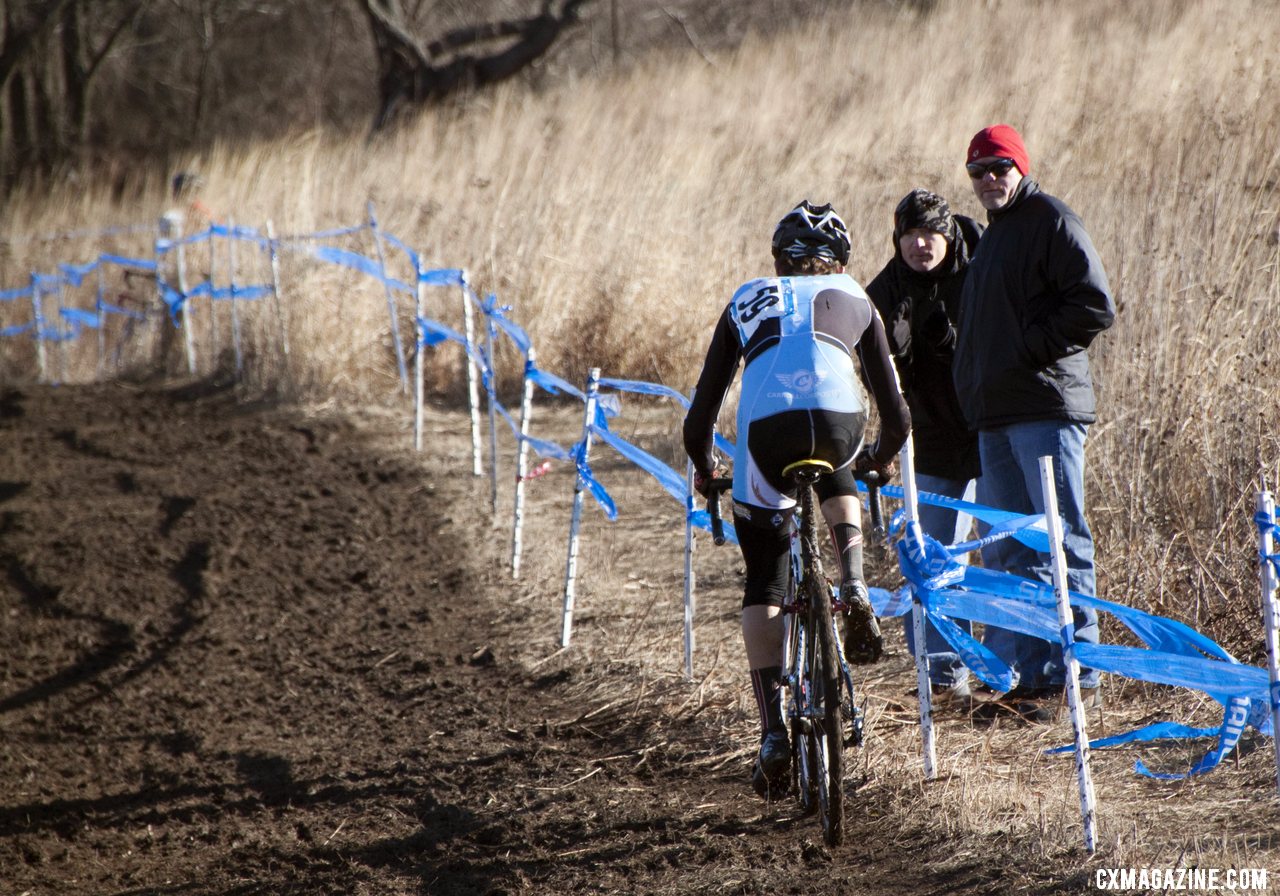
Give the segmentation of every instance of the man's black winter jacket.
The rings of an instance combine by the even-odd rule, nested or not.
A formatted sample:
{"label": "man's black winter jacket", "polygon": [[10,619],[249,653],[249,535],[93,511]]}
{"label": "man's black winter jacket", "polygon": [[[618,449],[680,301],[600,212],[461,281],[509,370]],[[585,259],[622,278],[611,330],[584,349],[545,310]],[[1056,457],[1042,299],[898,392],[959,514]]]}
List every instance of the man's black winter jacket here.
{"label": "man's black winter jacket", "polygon": [[1096,404],[1086,350],[1094,338],[1113,323],[1116,309],[1100,259],[1079,218],[1061,201],[1041,191],[1035,182],[1024,176],[1007,206],[988,215],[989,224],[968,270],[962,294],[953,374],[958,396],[968,423],[981,430],[1019,422],[1054,420],[1088,424],[1096,420]]}
{"label": "man's black winter jacket", "polygon": [[924,274],[910,269],[894,239],[895,255],[866,288],[883,321],[911,414],[915,465],[918,472],[960,481],[976,478],[980,473],[976,432],[966,424],[952,380],[952,361],[956,345],[955,324],[966,270],[981,236],[982,226],[968,217],[955,215],[947,255],[935,270]]}

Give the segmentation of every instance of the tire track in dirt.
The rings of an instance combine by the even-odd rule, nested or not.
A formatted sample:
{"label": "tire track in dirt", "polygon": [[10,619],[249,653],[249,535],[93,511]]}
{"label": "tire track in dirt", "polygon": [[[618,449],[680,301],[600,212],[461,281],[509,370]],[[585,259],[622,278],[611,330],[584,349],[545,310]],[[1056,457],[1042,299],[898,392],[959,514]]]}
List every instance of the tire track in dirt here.
{"label": "tire track in dirt", "polygon": [[483,514],[489,484],[453,472],[468,448],[465,433],[436,435],[427,459],[405,451],[404,420],[372,416],[357,426],[343,416],[238,402],[231,389],[199,382],[185,386],[34,387],[0,394],[0,513],[0,644],[0,879],[6,891],[40,894],[274,894],[899,893],[1002,892],[1012,880],[990,866],[922,862],[923,855],[946,856],[947,844],[878,830],[876,814],[860,803],[845,848],[827,850],[812,819],[794,818],[788,805],[764,806],[748,791],[744,742],[714,702],[698,704],[688,684],[620,656],[555,655],[529,601],[513,603],[500,540]]}

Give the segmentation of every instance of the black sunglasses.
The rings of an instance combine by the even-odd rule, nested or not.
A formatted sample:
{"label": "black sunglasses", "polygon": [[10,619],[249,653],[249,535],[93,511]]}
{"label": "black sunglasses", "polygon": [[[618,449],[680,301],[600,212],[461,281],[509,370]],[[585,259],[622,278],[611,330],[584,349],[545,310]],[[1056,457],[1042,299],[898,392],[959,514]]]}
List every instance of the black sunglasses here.
{"label": "black sunglasses", "polygon": [[1002,177],[1008,173],[1016,164],[1012,159],[1000,158],[986,163],[974,162],[966,164],[966,168],[970,177],[974,179],[980,179],[990,172],[997,178]]}

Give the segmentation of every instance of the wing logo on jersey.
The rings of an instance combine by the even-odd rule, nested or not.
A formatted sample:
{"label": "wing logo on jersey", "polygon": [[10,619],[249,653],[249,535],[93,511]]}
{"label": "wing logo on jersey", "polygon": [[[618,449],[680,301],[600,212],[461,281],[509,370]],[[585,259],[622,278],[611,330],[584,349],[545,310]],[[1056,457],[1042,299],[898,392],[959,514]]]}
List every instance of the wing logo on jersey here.
{"label": "wing logo on jersey", "polygon": [[778,373],[774,376],[784,387],[797,393],[808,394],[814,391],[827,377],[828,373],[824,371],[808,370],[801,369],[791,373]]}

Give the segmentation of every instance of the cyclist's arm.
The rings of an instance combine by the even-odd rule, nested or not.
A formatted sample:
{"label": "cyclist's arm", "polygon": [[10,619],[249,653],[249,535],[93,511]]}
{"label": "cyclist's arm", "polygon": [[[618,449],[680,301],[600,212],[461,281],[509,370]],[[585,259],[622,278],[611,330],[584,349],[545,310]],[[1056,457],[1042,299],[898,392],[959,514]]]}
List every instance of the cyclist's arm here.
{"label": "cyclist's arm", "polygon": [[733,380],[741,355],[742,350],[727,307],[717,325],[696,387],[691,406],[683,424],[683,437],[685,448],[694,465],[696,471],[704,476],[710,475],[715,469],[713,446],[714,428],[725,396]]}
{"label": "cyclist's arm", "polygon": [[878,314],[872,314],[870,323],[858,343],[857,350],[863,375],[876,404],[880,420],[880,433],[871,454],[874,461],[881,465],[891,462],[905,442],[910,430],[910,411],[903,395],[890,353],[884,326]]}

